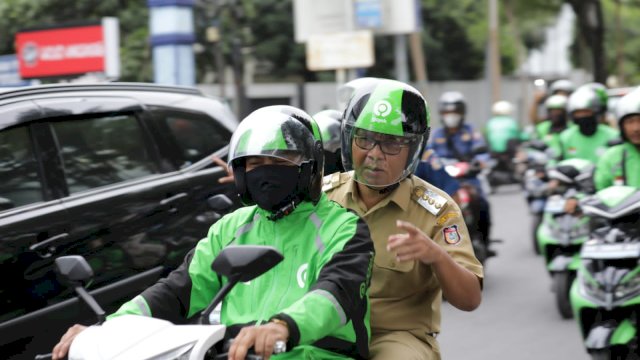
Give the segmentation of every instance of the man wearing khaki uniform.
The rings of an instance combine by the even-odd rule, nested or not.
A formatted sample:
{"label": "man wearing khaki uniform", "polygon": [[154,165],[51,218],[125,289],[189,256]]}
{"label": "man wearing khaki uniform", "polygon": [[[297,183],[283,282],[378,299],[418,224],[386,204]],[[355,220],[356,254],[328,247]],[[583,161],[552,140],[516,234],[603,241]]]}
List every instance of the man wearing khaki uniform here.
{"label": "man wearing khaki uniform", "polygon": [[416,168],[429,133],[429,116],[426,103],[417,90],[403,83],[390,80],[381,80],[375,84],[356,90],[347,107],[341,133],[343,163],[348,173],[325,176],[323,189],[331,199],[354,211],[364,218],[370,229],[376,252],[370,289],[372,338],[370,352],[373,359],[440,359],[438,344],[435,338],[440,329],[440,310],[442,294],[453,306],[470,312],[479,306],[481,299],[482,266],[474,255],[468,232],[457,205],[447,194],[411,174]]}

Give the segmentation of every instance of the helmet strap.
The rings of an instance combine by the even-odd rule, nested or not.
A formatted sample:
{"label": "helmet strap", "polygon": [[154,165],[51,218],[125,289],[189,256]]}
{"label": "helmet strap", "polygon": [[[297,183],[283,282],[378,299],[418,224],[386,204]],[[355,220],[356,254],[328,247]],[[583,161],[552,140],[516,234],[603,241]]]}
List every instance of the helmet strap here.
{"label": "helmet strap", "polygon": [[295,196],[293,200],[282,207],[276,211],[271,213],[267,218],[272,221],[276,221],[292,213],[295,209],[302,201],[300,197],[301,196]]}

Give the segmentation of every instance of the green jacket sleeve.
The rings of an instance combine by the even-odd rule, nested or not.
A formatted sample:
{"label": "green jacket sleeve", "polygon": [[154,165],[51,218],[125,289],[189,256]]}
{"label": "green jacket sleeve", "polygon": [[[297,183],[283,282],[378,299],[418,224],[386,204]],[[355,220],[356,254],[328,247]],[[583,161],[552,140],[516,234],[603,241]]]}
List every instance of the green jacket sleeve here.
{"label": "green jacket sleeve", "polygon": [[290,341],[291,345],[314,343],[351,322],[356,334],[358,347],[361,354],[367,354],[369,331],[368,310],[368,290],[374,250],[368,228],[362,219],[358,217],[356,221],[342,225],[331,240],[326,243],[327,247],[324,251],[317,281],[307,294],[274,317],[282,318],[290,324]]}
{"label": "green jacket sleeve", "polygon": [[611,148],[598,160],[594,174],[594,184],[597,192],[598,191],[613,185],[613,176],[611,162]]}

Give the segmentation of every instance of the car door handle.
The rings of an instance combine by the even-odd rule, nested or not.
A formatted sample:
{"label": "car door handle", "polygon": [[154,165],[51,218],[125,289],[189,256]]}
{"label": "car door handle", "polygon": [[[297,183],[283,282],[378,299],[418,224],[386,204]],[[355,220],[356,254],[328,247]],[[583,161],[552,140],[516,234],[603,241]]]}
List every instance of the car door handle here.
{"label": "car door handle", "polygon": [[30,246],[29,249],[30,250],[38,253],[41,257],[46,258],[50,257],[56,250],[56,246],[61,242],[66,239],[69,235],[68,233],[60,233]]}
{"label": "car door handle", "polygon": [[187,193],[186,193],[182,192],[184,193],[179,193],[170,197],[167,198],[160,201],[160,205],[165,206],[165,205],[169,205],[177,202],[182,199],[187,197]]}

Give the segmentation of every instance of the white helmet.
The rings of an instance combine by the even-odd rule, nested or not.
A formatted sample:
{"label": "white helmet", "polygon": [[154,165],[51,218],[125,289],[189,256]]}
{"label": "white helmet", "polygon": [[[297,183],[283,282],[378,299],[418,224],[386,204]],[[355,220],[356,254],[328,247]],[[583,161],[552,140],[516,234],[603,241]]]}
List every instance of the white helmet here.
{"label": "white helmet", "polygon": [[493,115],[498,116],[509,116],[513,114],[513,106],[510,102],[502,100],[494,103],[492,107],[492,111]]}

